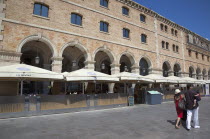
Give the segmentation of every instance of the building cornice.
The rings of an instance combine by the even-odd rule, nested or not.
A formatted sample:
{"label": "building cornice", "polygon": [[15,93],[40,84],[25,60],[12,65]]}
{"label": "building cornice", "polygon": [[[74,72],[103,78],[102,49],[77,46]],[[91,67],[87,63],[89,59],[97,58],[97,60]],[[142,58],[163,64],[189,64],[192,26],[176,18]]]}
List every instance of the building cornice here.
{"label": "building cornice", "polygon": [[169,25],[173,27],[179,29],[177,30],[182,30],[184,32],[188,34],[192,34],[194,36],[198,37],[198,38],[206,43],[210,44],[210,41],[199,35],[180,25],[179,25],[168,19],[162,16],[155,12],[150,9],[143,6],[138,3],[135,2],[131,0],[115,0],[118,1],[124,4],[140,11],[144,13],[154,17],[158,19],[160,21],[164,22],[164,23]]}

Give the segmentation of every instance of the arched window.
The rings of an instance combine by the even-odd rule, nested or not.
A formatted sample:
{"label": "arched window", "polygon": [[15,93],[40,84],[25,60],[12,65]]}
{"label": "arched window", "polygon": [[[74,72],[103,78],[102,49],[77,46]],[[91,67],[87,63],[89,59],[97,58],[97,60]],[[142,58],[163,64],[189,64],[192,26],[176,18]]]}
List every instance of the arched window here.
{"label": "arched window", "polygon": [[139,63],[140,67],[140,75],[144,76],[148,75],[149,71],[149,66],[147,62],[143,57],[140,61],[140,65]]}
{"label": "arched window", "polygon": [[195,53],[197,60],[198,58],[198,52]]}
{"label": "arched window", "polygon": [[165,32],[169,31],[168,30],[168,28],[165,24]]}
{"label": "arched window", "polygon": [[162,24],[160,24],[160,27],[163,32],[164,29],[164,25]]}
{"label": "arched window", "polygon": [[165,48],[165,41],[162,41],[162,48]]}
{"label": "arched window", "polygon": [[71,16],[71,23],[73,24],[80,25],[81,27],[82,23],[82,16],[78,14],[74,13],[72,13]]}
{"label": "arched window", "polygon": [[49,7],[45,5],[38,3],[34,3],[34,9],[33,14],[36,15],[43,16],[44,17],[48,17]]}
{"label": "arched window", "polygon": [[194,70],[192,67],[189,67],[189,77],[193,78],[193,74]]}
{"label": "arched window", "polygon": [[178,54],[179,50],[179,46],[176,46],[176,51]]}
{"label": "arched window", "polygon": [[143,43],[147,43],[147,36],[145,34],[141,34],[141,42]]}
{"label": "arched window", "polygon": [[191,56],[191,50],[188,50],[188,54],[190,58]]}
{"label": "arched window", "polygon": [[175,76],[179,77],[181,69],[179,65],[177,64],[175,64],[174,67],[174,76]]}
{"label": "arched window", "polygon": [[142,22],[146,22],[146,16],[142,14],[140,14],[140,21]]}
{"label": "arched window", "polygon": [[171,34],[174,35],[174,29],[172,28],[171,30]]}
{"label": "arched window", "polygon": [[204,68],[202,72],[203,78],[203,80],[205,80],[206,74],[206,70]]}
{"label": "arched window", "polygon": [[201,70],[198,68],[196,70],[196,78],[199,79],[200,79]]}
{"label": "arched window", "polygon": [[170,70],[170,66],[168,62],[164,62],[162,67],[163,75],[164,77],[168,77],[169,71]]}
{"label": "arched window", "polygon": [[169,49],[169,44],[170,43],[166,42],[166,49]]}
{"label": "arched window", "polygon": [[108,0],[100,0],[100,5],[104,7],[108,8]]}
{"label": "arched window", "polygon": [[173,50],[175,53],[176,49],[176,48],[174,44],[173,45]]}
{"label": "arched window", "polygon": [[129,15],[129,9],[125,7],[122,7],[122,14],[127,15]]}
{"label": "arched window", "polygon": [[125,28],[123,28],[123,37],[125,38],[129,38],[130,34],[129,36],[130,33],[130,30]]}
{"label": "arched window", "polygon": [[100,31],[107,32],[108,32],[108,28],[109,24],[106,22],[100,21]]}
{"label": "arched window", "polygon": [[204,54],[202,54],[202,60],[204,60]]}
{"label": "arched window", "polygon": [[175,36],[177,36],[177,30],[175,30]]}

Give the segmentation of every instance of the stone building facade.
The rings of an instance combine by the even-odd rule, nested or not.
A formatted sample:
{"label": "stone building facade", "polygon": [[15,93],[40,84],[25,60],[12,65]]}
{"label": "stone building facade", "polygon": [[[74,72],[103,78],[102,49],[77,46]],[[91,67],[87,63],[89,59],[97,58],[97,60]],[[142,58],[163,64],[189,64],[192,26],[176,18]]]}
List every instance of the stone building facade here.
{"label": "stone building facade", "polygon": [[[168,76],[172,75],[181,76],[188,76],[200,79],[210,79],[210,41],[175,23],[141,5],[130,0],[52,0],[0,0],[0,66],[18,63],[25,63],[58,72],[70,71],[84,67],[110,74],[118,73],[125,70],[125,66],[131,72],[144,75],[153,73]],[[101,30],[101,24],[108,25],[106,31]],[[34,62],[36,57],[40,58],[39,65]],[[105,64],[105,68],[101,67]],[[36,3],[39,6],[35,7]]]}

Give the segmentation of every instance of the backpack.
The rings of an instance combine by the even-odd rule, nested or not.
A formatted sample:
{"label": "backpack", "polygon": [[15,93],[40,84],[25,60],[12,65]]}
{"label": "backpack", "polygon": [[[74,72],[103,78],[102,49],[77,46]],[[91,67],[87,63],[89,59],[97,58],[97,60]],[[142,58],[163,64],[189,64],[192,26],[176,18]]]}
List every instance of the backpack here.
{"label": "backpack", "polygon": [[179,100],[178,105],[179,108],[183,110],[186,110],[186,103],[185,96],[184,98]]}

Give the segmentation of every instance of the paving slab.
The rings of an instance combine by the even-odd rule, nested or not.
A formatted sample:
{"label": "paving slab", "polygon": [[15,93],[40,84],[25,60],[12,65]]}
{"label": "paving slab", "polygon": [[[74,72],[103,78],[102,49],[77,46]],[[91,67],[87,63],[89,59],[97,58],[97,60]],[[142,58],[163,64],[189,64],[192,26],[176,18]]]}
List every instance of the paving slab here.
{"label": "paving slab", "polygon": [[182,127],[179,129],[175,129],[174,125],[176,117],[175,107],[173,102],[167,102],[157,105],[138,105],[131,107],[119,108],[104,110],[91,111],[72,113],[59,114],[39,116],[21,118],[5,119],[0,119],[0,139],[179,139],[183,138],[188,139],[210,139],[210,97],[204,97],[200,103],[200,108],[199,115],[201,129],[193,129],[189,131]]}

